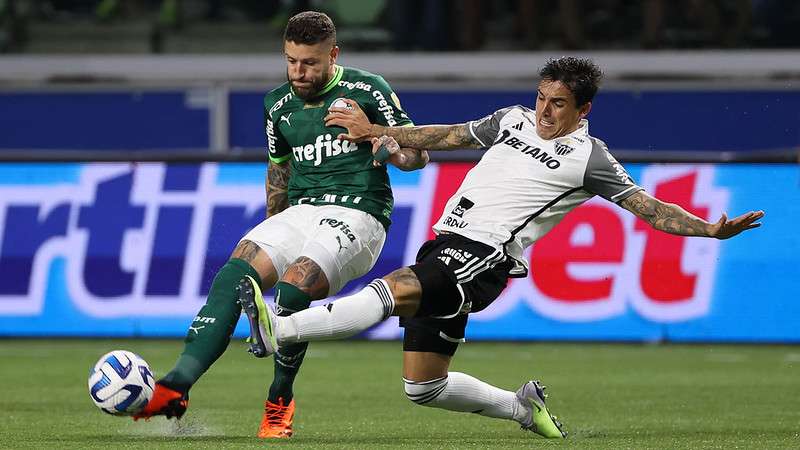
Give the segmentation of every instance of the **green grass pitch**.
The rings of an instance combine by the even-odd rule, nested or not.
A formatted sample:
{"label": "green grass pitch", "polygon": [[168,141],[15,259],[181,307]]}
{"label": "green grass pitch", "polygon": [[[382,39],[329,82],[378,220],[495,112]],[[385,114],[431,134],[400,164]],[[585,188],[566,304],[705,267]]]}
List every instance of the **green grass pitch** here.
{"label": "green grass pitch", "polygon": [[87,371],[101,354],[112,349],[127,349],[141,354],[159,375],[170,368],[181,348],[180,341],[66,340],[0,340],[0,385],[0,448],[263,448],[267,445],[300,448],[584,448],[588,449],[699,448],[800,448],[800,346],[717,346],[506,343],[469,343],[461,346],[451,369],[466,372],[509,390],[516,390],[525,379],[540,378],[548,387],[550,408],[564,423],[571,436],[562,441],[549,441],[522,431],[512,422],[415,406],[404,397],[401,379],[401,343],[355,341],[312,344],[296,386],[298,408],[294,437],[289,441],[265,442],[255,438],[267,384],[271,380],[272,360],[257,360],[246,354],[243,342],[233,342],[228,351],[193,389],[189,411],[179,425],[159,417],[146,423],[108,416],[94,407],[87,392]]}

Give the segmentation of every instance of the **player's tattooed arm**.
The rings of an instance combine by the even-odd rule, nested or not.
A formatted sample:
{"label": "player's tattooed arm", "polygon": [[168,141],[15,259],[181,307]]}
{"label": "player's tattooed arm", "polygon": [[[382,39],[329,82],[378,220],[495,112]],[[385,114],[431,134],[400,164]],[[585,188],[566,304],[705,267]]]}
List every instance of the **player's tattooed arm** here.
{"label": "player's tattooed arm", "polygon": [[[373,152],[375,159],[373,163],[376,167],[382,165],[383,162],[388,161],[393,165],[404,171],[410,171],[423,168],[428,163],[430,159],[426,150],[420,150],[412,148],[401,148],[394,138],[385,135],[378,138],[372,138]],[[383,154],[384,159],[379,155],[382,146],[387,153]]]}
{"label": "player's tattooed arm", "polygon": [[730,220],[725,213],[716,223],[711,223],[692,214],[676,204],[663,202],[643,191],[640,191],[619,202],[620,206],[630,211],[656,229],[675,235],[690,236],[713,237],[719,239],[726,239],[734,236],[746,230],[761,226],[757,221],[763,217],[763,211],[752,211]]}
{"label": "player's tattooed arm", "polygon": [[397,167],[404,171],[410,171],[424,168],[430,160],[430,158],[426,150],[420,150],[413,148],[409,148],[400,148],[399,152],[402,156],[404,163],[403,165],[398,165]]}
{"label": "player's tattooed arm", "polygon": [[452,125],[434,125],[405,127],[386,127],[378,125],[372,125],[369,132],[370,136],[375,137],[386,135],[394,138],[401,147],[420,148],[432,150],[449,150],[469,148],[480,148],[484,147],[470,132],[468,123]]}
{"label": "player's tattooed arm", "polygon": [[358,104],[350,99],[344,99],[350,108],[330,108],[324,119],[326,126],[339,126],[345,128],[348,132],[338,135],[338,139],[344,139],[354,142],[360,142],[386,135],[395,138],[401,147],[408,148],[436,150],[446,150],[484,147],[472,136],[467,123],[452,125],[404,126],[390,127],[372,124]]}
{"label": "player's tattooed arm", "polygon": [[276,163],[270,162],[268,167],[267,180],[267,215],[271,216],[280,212],[288,207],[288,183],[291,172],[289,160],[282,163]]}

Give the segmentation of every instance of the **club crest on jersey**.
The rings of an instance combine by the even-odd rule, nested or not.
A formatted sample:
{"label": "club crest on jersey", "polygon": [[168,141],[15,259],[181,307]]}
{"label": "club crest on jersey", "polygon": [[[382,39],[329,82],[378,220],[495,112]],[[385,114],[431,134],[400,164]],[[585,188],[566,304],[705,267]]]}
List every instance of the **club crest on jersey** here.
{"label": "club crest on jersey", "polygon": [[556,155],[561,156],[565,156],[569,154],[575,150],[574,148],[570,146],[563,143],[556,142],[554,145]]}
{"label": "club crest on jersey", "polygon": [[319,166],[325,159],[352,152],[358,150],[358,145],[347,140],[333,139],[331,134],[326,134],[317,136],[313,144],[307,144],[303,146],[296,146],[292,148],[295,160],[299,162],[308,161],[313,162],[313,166]]}

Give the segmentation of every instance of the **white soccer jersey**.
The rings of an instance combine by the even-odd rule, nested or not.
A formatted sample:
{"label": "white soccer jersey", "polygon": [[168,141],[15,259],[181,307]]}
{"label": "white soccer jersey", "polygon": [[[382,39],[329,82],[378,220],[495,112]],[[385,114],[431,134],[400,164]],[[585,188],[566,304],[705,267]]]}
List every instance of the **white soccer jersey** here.
{"label": "white soccer jersey", "polygon": [[455,233],[497,248],[515,261],[515,267],[509,272],[511,277],[527,276],[528,266],[521,253],[556,225],[564,215],[595,195],[617,203],[640,190],[625,170],[608,151],[605,143],[588,135],[588,121],[582,120],[577,130],[565,136],[551,140],[543,140],[536,132],[535,111],[519,105],[499,110],[483,118],[468,123],[470,131],[479,142],[489,148],[477,165],[469,171],[457,192],[449,199],[441,217],[433,227],[437,234],[444,231]]}

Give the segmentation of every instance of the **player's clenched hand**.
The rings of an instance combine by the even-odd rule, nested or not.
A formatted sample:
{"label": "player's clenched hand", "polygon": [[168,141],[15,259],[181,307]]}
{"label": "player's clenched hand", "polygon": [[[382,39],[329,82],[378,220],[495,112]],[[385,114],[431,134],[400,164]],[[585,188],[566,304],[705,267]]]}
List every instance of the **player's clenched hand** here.
{"label": "player's clenched hand", "polygon": [[[400,151],[400,147],[394,138],[385,135],[378,138],[371,138],[372,148],[372,152],[374,156],[373,165],[376,167],[381,166],[383,161],[387,161],[401,168],[406,162],[407,156]],[[388,153],[388,157],[385,155],[379,155],[381,147],[382,145]]]}
{"label": "player's clenched hand", "polygon": [[726,239],[735,236],[744,231],[750,229],[762,226],[757,221],[764,216],[764,211],[752,211],[728,221],[727,215],[723,213],[722,217],[715,223],[710,225],[709,230],[709,236],[719,239]]}
{"label": "player's clenched hand", "polygon": [[353,142],[361,142],[368,139],[371,125],[367,117],[356,102],[352,99],[342,98],[341,100],[347,103],[348,107],[331,107],[324,119],[326,126],[339,126],[347,129],[347,133],[338,134],[337,138],[341,140],[347,140]]}

